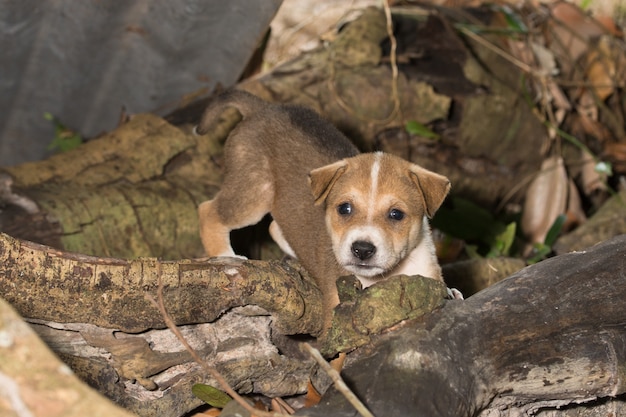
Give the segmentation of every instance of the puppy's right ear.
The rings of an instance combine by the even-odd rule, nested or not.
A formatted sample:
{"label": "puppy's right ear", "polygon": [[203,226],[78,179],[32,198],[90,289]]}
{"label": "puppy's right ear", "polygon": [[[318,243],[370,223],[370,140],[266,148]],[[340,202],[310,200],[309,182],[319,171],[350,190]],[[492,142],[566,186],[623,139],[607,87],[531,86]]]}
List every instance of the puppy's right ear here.
{"label": "puppy's right ear", "polygon": [[311,189],[315,200],[315,204],[318,205],[325,201],[332,187],[340,176],[344,173],[347,168],[347,163],[345,160],[341,160],[332,164],[315,169],[310,172],[308,178]]}

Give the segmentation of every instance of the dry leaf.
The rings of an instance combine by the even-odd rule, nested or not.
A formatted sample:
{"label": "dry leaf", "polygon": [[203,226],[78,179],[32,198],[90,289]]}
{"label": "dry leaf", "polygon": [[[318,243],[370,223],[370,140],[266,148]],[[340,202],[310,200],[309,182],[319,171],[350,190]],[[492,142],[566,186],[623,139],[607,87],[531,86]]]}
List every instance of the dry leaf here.
{"label": "dry leaf", "polygon": [[539,172],[531,183],[527,191],[522,215],[521,226],[523,232],[531,243],[540,243],[544,242],[546,235],[558,216],[565,213],[567,203],[569,183],[563,160],[559,155],[545,159]]}
{"label": "dry leaf", "polygon": [[307,408],[311,407],[317,404],[318,404],[321,399],[321,394],[317,391],[313,385],[309,379],[308,383],[307,392],[305,399],[304,407]]}
{"label": "dry leaf", "polygon": [[341,352],[335,359],[334,359],[329,362],[332,368],[336,370],[336,371],[340,373],[342,371],[344,363],[347,357],[346,353]]}
{"label": "dry leaf", "polygon": [[549,46],[551,50],[555,52],[561,64],[562,72],[567,73],[571,70],[573,64],[584,54],[589,50],[589,40],[605,34],[609,31],[604,25],[588,15],[576,5],[566,2],[558,2],[548,7],[554,19],[550,21],[547,27],[548,33],[545,38],[550,42]]}
{"label": "dry leaf", "polygon": [[587,220],[586,215],[582,206],[582,202],[577,188],[573,180],[569,179],[568,199],[566,217],[563,227],[563,231],[571,230],[583,223]]}
{"label": "dry leaf", "polygon": [[559,70],[553,53],[549,49],[544,46],[540,44],[535,42],[531,42],[530,45],[531,48],[536,61],[540,69],[539,71],[541,75],[548,76],[553,76],[558,74]]}
{"label": "dry leaf", "polygon": [[[578,127],[582,128],[582,133],[596,138],[599,142],[603,143],[611,140],[613,136],[610,130],[603,124],[597,120],[597,108],[594,106],[595,111],[588,111],[587,113],[581,109],[577,108],[578,117],[576,118],[577,126]],[[591,110],[591,108],[586,109]]]}
{"label": "dry leaf", "polygon": [[616,49],[613,45],[613,38],[609,36],[602,36],[598,42],[597,47],[592,49],[586,58],[587,69],[586,74],[586,78],[591,84],[597,98],[601,101],[603,101],[614,92],[614,88],[616,72],[616,67],[618,56],[621,55],[621,51]]}
{"label": "dry leaf", "polygon": [[549,91],[552,98],[552,101],[557,109],[565,112],[569,112],[572,108],[569,100],[563,92],[561,87],[551,78],[546,80],[546,85]]}
{"label": "dry leaf", "polygon": [[604,155],[612,161],[614,172],[626,174],[626,142],[610,142],[606,144],[604,150]]}
{"label": "dry leaf", "polygon": [[591,196],[595,191],[602,190],[606,190],[606,175],[601,173],[596,170],[596,160],[587,150],[581,150],[581,158],[582,162],[581,173],[582,190],[586,196]]}

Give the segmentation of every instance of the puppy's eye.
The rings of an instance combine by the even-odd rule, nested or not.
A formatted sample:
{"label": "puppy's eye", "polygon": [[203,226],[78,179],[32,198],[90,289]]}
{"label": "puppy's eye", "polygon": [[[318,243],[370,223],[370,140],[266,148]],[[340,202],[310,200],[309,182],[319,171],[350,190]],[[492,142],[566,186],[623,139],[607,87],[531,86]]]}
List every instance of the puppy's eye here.
{"label": "puppy's eye", "polygon": [[400,210],[396,209],[391,209],[388,215],[390,219],[398,221],[402,220],[405,216],[405,213]]}
{"label": "puppy's eye", "polygon": [[337,211],[339,215],[344,216],[350,215],[352,212],[352,208],[351,204],[346,202],[341,204],[337,207]]}

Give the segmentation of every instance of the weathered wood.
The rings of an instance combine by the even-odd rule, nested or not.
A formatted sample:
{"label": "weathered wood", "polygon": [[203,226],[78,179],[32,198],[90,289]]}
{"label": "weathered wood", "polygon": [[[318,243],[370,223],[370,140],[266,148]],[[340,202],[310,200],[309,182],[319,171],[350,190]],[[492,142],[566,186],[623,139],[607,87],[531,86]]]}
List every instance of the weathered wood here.
{"label": "weathered wood", "polygon": [[[157,298],[157,289],[162,285],[164,303],[174,321],[201,357],[224,374],[229,384],[242,393],[255,393],[273,397],[305,393],[313,363],[298,352],[297,339],[289,339],[286,335],[317,335],[321,329],[321,296],[311,279],[295,262],[272,262],[225,259],[166,261],[151,259],[128,260],[93,257],[65,252],[0,234],[0,295],[14,305],[49,346],[84,380],[115,401],[142,416],[159,414],[183,415],[201,403],[190,394],[193,383],[202,382],[216,385],[194,361],[165,326],[161,313],[151,303],[147,297]],[[369,341],[368,333],[374,333],[405,319],[423,315],[442,304],[446,291],[444,283],[427,278],[402,276],[367,290],[357,299],[354,290],[350,302],[344,305],[331,336],[325,342],[325,351],[350,350]],[[346,332],[360,337],[347,337]]]}
{"label": "weathered wood", "polygon": [[235,259],[202,261],[198,260],[162,261],[153,258],[132,260],[92,257],[64,252],[40,245],[14,239],[0,233],[0,294],[25,317],[52,321],[86,323],[127,332],[140,332],[149,329],[166,327],[162,317],[146,298],[146,293],[155,297],[160,278],[164,287],[164,300],[177,324],[209,323],[234,306],[257,305],[275,314],[274,326],[284,334],[317,334],[321,328],[317,318],[321,316],[319,291],[305,272],[298,267],[276,262],[251,262]]}
{"label": "weathered wood", "polygon": [[297,343],[286,338],[274,340],[278,335],[317,334],[321,328],[321,295],[309,277],[297,264],[229,259],[166,261],[151,259],[125,260],[72,254],[0,234],[0,296],[12,304],[32,325],[39,334],[81,377],[107,396],[142,416],[163,415],[183,415],[201,403],[190,394],[193,383],[204,382],[216,385],[194,361],[166,327],[161,314],[146,296],[156,297],[160,281],[163,286],[163,299],[168,312],[192,345],[209,364],[222,371],[231,385],[243,393],[256,393],[271,396],[288,396],[305,392],[307,379],[313,364],[294,353]]}
{"label": "weathered wood", "polygon": [[[518,415],[531,414],[543,408],[555,409],[566,405],[589,402],[599,398],[614,397],[626,392],[626,249],[626,234],[590,249],[553,258],[527,268],[464,301],[451,301],[442,309],[380,337],[376,342],[360,350],[360,359],[354,360],[345,371],[345,376],[354,390],[376,415],[443,417]],[[353,416],[353,412],[342,397],[333,390],[317,409],[305,411],[308,416]]]}
{"label": "weathered wood", "polygon": [[138,115],[111,133],[83,145],[78,149],[53,156],[46,160],[0,169],[0,199],[12,209],[0,211],[0,230],[15,237],[31,240],[64,250],[97,256],[121,257],[156,256],[168,259],[188,258],[202,256],[201,245],[198,235],[196,205],[209,198],[217,191],[221,175],[212,157],[219,155],[220,144],[216,137],[225,132],[218,129],[209,136],[199,137],[170,125],[158,117],[151,115]]}
{"label": "weathered wood", "polygon": [[615,194],[606,202],[602,205],[596,213],[586,222],[573,231],[559,238],[555,245],[555,252],[561,254],[576,250],[580,250],[599,242],[604,241],[621,234],[626,234],[626,189],[620,192]]}
{"label": "weathered wood", "polygon": [[44,417],[53,416],[81,417],[85,416],[98,417],[132,417],[131,413],[116,406],[88,387],[72,373],[70,369],[57,358],[41,341],[33,331],[7,303],[0,298],[0,392],[2,396],[0,403],[0,416],[21,416]]}
{"label": "weathered wood", "polygon": [[[358,394],[380,415],[404,415],[445,416],[469,416],[501,409],[511,414],[614,396],[626,391],[626,319],[623,301],[626,296],[626,235],[585,251],[560,256],[527,268],[465,301],[450,301],[432,314],[394,326],[395,331],[379,336],[370,333],[368,325],[354,327],[374,341],[353,353],[346,374]],[[133,410],[165,410],[169,407],[191,407],[189,386],[203,378],[180,347],[168,350],[164,341],[172,336],[152,331],[135,335],[87,324],[56,323],[33,320],[41,335],[76,369],[87,368],[88,381],[102,383],[102,377],[119,382],[103,390],[110,396]],[[277,356],[275,351],[253,358],[245,347],[270,338],[238,328],[233,336],[229,328],[246,320],[240,316],[217,324],[217,329],[200,324],[182,329],[191,337],[199,351],[213,358],[228,351],[243,368],[228,361],[215,363],[243,393],[260,389],[251,375],[267,375],[267,363],[276,372],[259,385],[275,394],[295,385],[302,389],[309,368],[296,366],[302,359]],[[68,286],[76,276],[61,274],[49,280],[27,278],[38,265],[53,267],[66,257],[51,249],[25,243],[18,251],[2,245],[2,266],[10,262],[12,267],[1,269],[2,294],[20,303],[19,286],[42,286],[49,297],[54,298],[65,292],[85,295],[75,299],[88,305],[90,291],[105,299],[120,289],[111,283],[105,293],[99,292],[97,279],[84,281],[80,287]],[[185,301],[173,288],[194,280],[185,274],[179,276],[163,266],[166,303],[182,324],[176,304]],[[376,286],[351,294],[352,302],[363,305],[368,296],[379,298],[381,289],[394,295],[383,303],[406,294],[402,277],[398,287]],[[251,287],[238,280],[229,287],[218,278],[217,284],[250,297],[246,303],[258,296],[246,293]],[[40,262],[14,263],[22,254],[39,250],[45,254]],[[154,275],[147,264],[142,290],[154,292]],[[335,415],[341,415],[344,405],[330,394],[329,406]],[[252,269],[251,262],[235,261],[229,269]],[[66,270],[85,278],[84,267]],[[183,378],[167,372],[169,368],[183,370]],[[328,414],[329,408],[322,411],[308,410],[306,415]],[[34,303],[26,301],[20,305],[27,313]],[[261,316],[262,328],[269,329],[268,318]],[[147,320],[151,325],[162,326],[159,319]],[[112,358],[112,364],[103,363],[103,355]],[[275,384],[284,378],[293,384]],[[389,309],[385,309],[383,320],[388,320]],[[59,338],[58,330],[68,331]],[[282,313],[275,311],[279,321]]]}

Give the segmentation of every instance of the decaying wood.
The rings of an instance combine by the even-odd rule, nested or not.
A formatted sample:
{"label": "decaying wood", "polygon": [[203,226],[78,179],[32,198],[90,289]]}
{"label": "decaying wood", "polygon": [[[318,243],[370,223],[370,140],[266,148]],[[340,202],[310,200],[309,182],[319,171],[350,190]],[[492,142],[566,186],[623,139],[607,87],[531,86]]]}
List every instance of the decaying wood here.
{"label": "decaying wood", "polygon": [[[381,310],[381,306],[368,307],[367,297],[379,298],[376,285],[362,292],[348,285],[348,304],[339,307],[351,309],[351,302],[362,307],[346,320],[354,325],[361,321],[355,328],[371,341],[352,354],[346,377],[361,399],[378,415],[418,415],[430,416],[498,415],[507,416],[615,396],[625,392],[626,361],[626,315],[622,304],[626,296],[626,235],[585,251],[560,256],[527,268],[464,301],[434,302],[439,308],[426,317],[410,319],[395,327],[395,331],[379,336],[368,320],[363,321],[365,309]],[[87,368],[87,380],[98,385],[107,377],[119,383],[102,391],[119,403],[143,415],[166,409],[181,414],[196,404],[190,394],[191,383],[208,380],[198,369],[167,331],[151,330],[135,335],[90,324],[56,323],[39,319],[31,321],[43,338],[75,369]],[[268,314],[243,310],[224,315],[212,325],[202,324],[181,327],[194,347],[217,365],[241,392],[285,393],[299,383],[303,391],[312,364],[278,354],[270,337]],[[85,280],[80,288],[61,284],[75,281],[70,273],[86,276],[84,269],[71,268],[55,278],[44,279],[46,274],[31,274],[39,265],[52,270],[72,257],[47,248],[41,260],[16,264],[12,261],[43,248],[2,236],[10,245],[1,246],[2,264],[13,266],[1,270],[2,293],[27,312],[33,302],[19,302],[27,293],[15,297],[20,286],[42,287],[53,297],[65,292],[90,305],[90,291],[106,302],[107,296],[116,293],[113,283],[100,293],[99,279]],[[164,262],[162,268],[166,299],[175,317],[185,282],[196,282],[191,274],[174,272]],[[240,279],[227,280],[213,270],[219,288],[236,293],[232,296],[245,304],[251,287]],[[307,410],[306,415],[352,415],[331,392],[321,408]],[[221,266],[243,276],[256,262],[235,261]],[[385,282],[386,291],[394,294],[391,299],[407,299],[402,289],[410,288],[400,277],[397,289]],[[154,278],[147,264],[145,278],[139,288],[154,293]],[[245,314],[264,324],[246,330]],[[139,331],[136,322],[117,318],[122,325]],[[268,379],[252,380],[250,374],[265,375]],[[268,340],[269,352],[256,346]],[[160,328],[159,320],[146,319],[149,324]],[[57,337],[60,332],[73,333],[74,337]],[[214,284],[193,288],[198,292]],[[274,311],[279,322],[283,312]],[[382,317],[387,321],[390,309]]]}
{"label": "decaying wood", "polygon": [[133,333],[155,328],[165,328],[163,319],[145,297],[145,293],[155,293],[160,272],[165,289],[165,300],[177,325],[211,322],[232,307],[254,304],[276,314],[274,326],[284,334],[318,334],[320,329],[319,291],[302,269],[279,262],[251,262],[240,260],[198,260],[162,261],[151,259],[124,260],[92,257],[64,252],[0,234],[0,294],[27,317],[52,321],[86,323]]}
{"label": "decaying wood", "polygon": [[[142,415],[181,415],[199,403],[190,395],[193,382],[210,382],[165,328],[158,312],[144,297],[155,292],[159,274],[165,284],[165,304],[190,341],[241,392],[254,392],[271,396],[301,393],[312,365],[289,350],[295,345],[283,335],[319,333],[319,293],[296,264],[190,260],[201,255],[195,210],[198,203],[212,197],[219,187],[221,142],[239,119],[236,114],[225,115],[219,129],[202,138],[191,134],[188,126],[174,126],[155,116],[139,114],[113,132],[69,152],[38,162],[0,170],[0,231],[53,246],[56,250],[0,235],[0,294],[19,310],[52,348],[86,380],[111,398]],[[351,355],[348,375],[360,396],[379,415],[470,416],[509,416],[623,393],[625,375],[624,238],[584,253],[567,255],[527,269],[464,302],[441,302],[441,288],[433,288],[427,310],[438,308],[432,315],[418,320],[409,294],[420,292],[409,277],[352,294],[338,311],[344,327],[334,333],[355,337],[327,351],[361,348]],[[270,100],[305,104],[318,110],[354,138],[364,150],[378,148],[395,153],[452,178],[454,192],[490,206],[507,198],[511,187],[521,190],[539,167],[538,151],[547,136],[544,128],[515,89],[521,74],[509,63],[470,40],[462,40],[442,17],[432,16],[425,21],[404,17],[405,31],[419,34],[406,55],[427,57],[403,68],[395,81],[380,46],[386,36],[383,12],[368,8],[359,20],[345,27],[335,41],[239,86]],[[399,306],[393,313],[408,321],[383,337],[376,333],[392,323],[384,306],[368,303],[386,291]],[[408,136],[402,125],[410,119],[437,128],[440,140]],[[329,405],[306,412],[312,415],[353,415],[331,393]],[[400,111],[394,112],[391,83],[398,82]],[[375,323],[364,320],[364,309],[383,319]],[[162,261],[155,258],[128,260],[142,255],[183,261]],[[102,258],[71,254],[67,251],[91,254]],[[617,411],[620,403],[608,402]]]}
{"label": "decaying wood", "polygon": [[[364,313],[378,311],[383,322],[389,321],[390,309],[368,303],[387,291],[400,307],[412,298],[411,282],[399,276],[397,288],[388,282],[361,291],[345,283],[341,319],[370,340],[350,355],[346,376],[358,395],[376,415],[405,415],[444,416],[497,415],[507,416],[615,396],[625,392],[626,318],[622,303],[626,294],[626,235],[585,251],[560,256],[527,268],[464,301],[441,302],[431,296],[442,289],[431,288],[429,296],[437,310],[419,319],[406,310],[399,315],[408,320],[381,336]],[[209,379],[199,371],[171,334],[164,330],[149,330],[136,335],[91,324],[63,323],[38,319],[31,321],[39,333],[65,361],[108,396],[143,416],[156,411],[181,414],[198,404],[190,395],[191,383]],[[265,311],[234,310],[213,323],[181,326],[193,346],[217,366],[241,392],[262,392],[272,395],[303,390],[312,365],[298,357],[278,354],[270,335],[270,320]],[[34,303],[19,288],[40,287],[53,298],[67,292],[79,302],[99,308],[88,300],[92,293],[103,300],[126,290],[153,293],[155,280],[150,264],[144,265],[145,275],[137,290],[128,278],[124,287],[112,280],[104,291],[98,286],[102,278],[86,279],[85,268],[72,268],[53,276],[35,273],[37,266],[50,267],[66,264],[70,255],[2,236],[2,265],[12,264],[0,270],[1,293],[27,313]],[[217,282],[192,286],[197,293],[214,285],[245,304],[261,304],[241,277],[251,276],[259,261],[235,261],[231,264],[205,262]],[[177,311],[186,283],[198,284],[192,273],[185,271],[186,261],[176,273],[165,261],[162,266],[166,302],[179,323],[187,323],[184,312]],[[319,409],[307,410],[306,415],[352,415],[332,393]],[[101,311],[107,323],[118,320],[121,326],[137,331],[144,327],[124,318],[113,318]],[[298,283],[291,296],[302,292],[301,276],[288,273],[284,280]],[[40,250],[44,256],[37,261],[15,263]],[[151,319],[138,317],[160,329],[160,318]],[[93,267],[106,274],[103,259]],[[281,323],[283,311],[274,310],[277,322]],[[83,283],[80,287],[66,285],[76,280]],[[102,382],[107,380],[116,382],[108,386]]]}
{"label": "decaying wood", "polygon": [[57,358],[35,333],[7,303],[0,298],[0,414],[4,416],[24,416],[41,417],[54,416],[81,417],[85,416],[100,417],[132,417],[131,413],[116,406],[88,387],[72,373],[70,369]]}
{"label": "decaying wood", "polygon": [[[159,414],[182,415],[201,403],[190,394],[193,383],[202,382],[217,385],[192,359],[177,339],[165,327],[163,317],[146,296],[154,297],[161,283],[164,302],[169,314],[193,347],[208,363],[222,372],[231,386],[240,392],[261,394],[271,397],[301,394],[305,392],[313,363],[298,352],[297,342],[285,336],[294,334],[315,335],[320,333],[321,302],[319,291],[305,272],[294,262],[270,262],[229,259],[162,261],[153,258],[132,260],[93,257],[65,252],[0,234],[0,295],[15,306],[47,344],[84,380],[115,401],[142,416]],[[406,319],[419,317],[442,305],[447,290],[441,281],[418,277],[397,277],[360,294],[352,279],[342,287],[342,299],[346,300],[323,347],[329,353],[351,349],[370,341],[370,335]]]}
{"label": "decaying wood", "polygon": [[164,302],[174,320],[193,346],[210,364],[223,372],[232,386],[244,393],[256,392],[272,397],[304,393],[312,364],[296,354],[286,355],[291,343],[288,338],[273,340],[280,335],[320,333],[321,301],[319,291],[297,264],[236,260],[185,260],[176,262],[153,259],[124,260],[72,254],[0,234],[0,295],[26,317],[41,336],[80,376],[109,397],[140,415],[182,415],[201,403],[191,395],[191,384],[198,382],[214,383],[198,366],[165,326],[162,316],[145,295],[155,296],[159,280],[163,283]]}
{"label": "decaying wood", "polygon": [[581,250],[598,242],[606,240],[621,234],[626,234],[626,191],[621,191],[610,198],[587,222],[580,226],[575,230],[559,238],[555,246],[556,253],[562,254],[570,251]]}
{"label": "decaying wood", "polygon": [[[379,337],[377,341],[363,348],[345,371],[345,379],[375,415],[440,417],[532,415],[542,409],[550,409],[550,416],[596,416],[594,408],[581,409],[575,414],[557,409],[570,404],[591,403],[603,410],[624,409],[623,405],[604,401],[626,392],[626,253],[626,234],[581,252],[562,255],[526,268],[503,281],[463,301],[450,301],[440,310]],[[305,411],[308,416],[353,416],[354,412],[336,392],[330,392],[318,408]]]}
{"label": "decaying wood", "polygon": [[213,159],[219,155],[220,142],[216,138],[230,129],[212,131],[210,136],[199,137],[171,125],[156,116],[146,114],[137,116],[111,133],[85,144],[73,151],[55,155],[46,160],[0,169],[0,197],[7,206],[0,214],[0,230],[12,236],[37,242],[64,250],[98,256],[131,258],[142,256],[150,256],[172,259],[190,258],[202,256],[198,232],[196,208],[200,202],[210,198],[218,190],[221,174]]}

